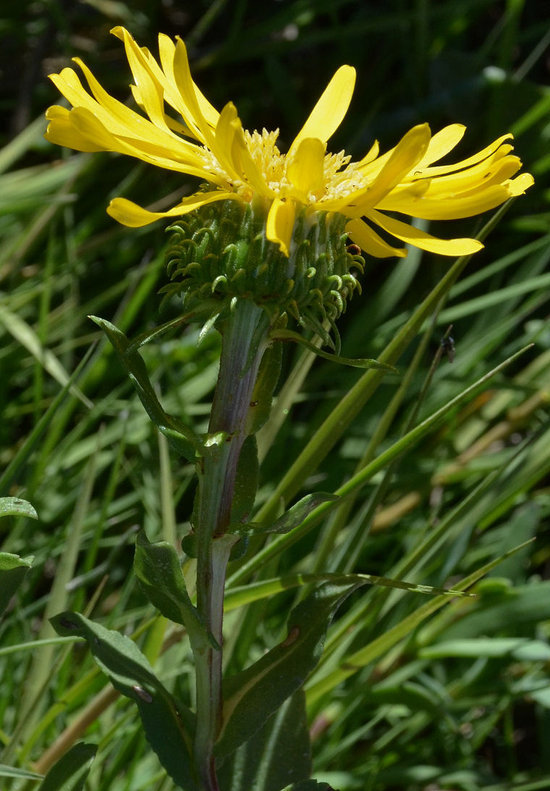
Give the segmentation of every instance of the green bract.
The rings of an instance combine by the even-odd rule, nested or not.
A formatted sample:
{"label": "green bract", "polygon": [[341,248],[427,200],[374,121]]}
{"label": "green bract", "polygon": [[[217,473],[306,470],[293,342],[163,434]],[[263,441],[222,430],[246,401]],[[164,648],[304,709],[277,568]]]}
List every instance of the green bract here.
{"label": "green bract", "polygon": [[334,323],[345,310],[347,301],[360,286],[357,275],[363,272],[364,261],[360,256],[347,252],[346,216],[335,213],[301,211],[297,216],[288,257],[280,251],[279,246],[266,238],[265,227],[267,208],[260,200],[249,204],[229,200],[205,206],[187,215],[169,229],[174,233],[167,257],[168,272],[172,282],[162,290],[168,294],[182,294],[186,312],[215,300],[214,313],[225,313],[234,297],[248,299],[265,308],[273,319],[288,313],[301,325],[316,330],[327,320],[333,329]]}

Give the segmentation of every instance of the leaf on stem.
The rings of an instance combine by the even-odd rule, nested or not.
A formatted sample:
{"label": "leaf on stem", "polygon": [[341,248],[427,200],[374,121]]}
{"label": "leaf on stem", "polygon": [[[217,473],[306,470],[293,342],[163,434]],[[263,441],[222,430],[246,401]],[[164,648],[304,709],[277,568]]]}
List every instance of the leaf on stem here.
{"label": "leaf on stem", "polygon": [[311,770],[310,744],[304,692],[298,689],[278,710],[250,739],[222,762],[218,770],[218,777],[222,788],[230,788],[235,791],[277,791],[291,783],[292,787],[309,777]]}
{"label": "leaf on stem", "polygon": [[188,594],[179,559],[175,548],[166,541],[150,543],[143,531],[137,535],[134,563],[134,571],[144,593],[161,614],[172,621],[183,625],[191,636],[207,641],[206,632]]}
{"label": "leaf on stem", "polygon": [[165,436],[175,450],[186,459],[194,461],[197,455],[201,455],[202,445],[198,437],[187,427],[177,419],[165,412],[156,395],[148,376],[146,367],[134,344],[130,343],[122,331],[106,320],[93,316],[89,317],[105,332],[128,374],[147,413],[152,421]]}
{"label": "leaf on stem", "polygon": [[323,351],[297,333],[286,329],[279,329],[271,332],[271,338],[276,340],[289,341],[293,341],[304,346],[310,351],[319,356],[332,362],[354,367],[366,369],[374,369],[393,373],[397,373],[397,369],[393,366],[370,358],[349,358]]}
{"label": "leaf on stem", "polygon": [[92,763],[97,751],[97,746],[85,743],[77,743],[50,769],[39,787],[37,791],[82,791]]}
{"label": "leaf on stem", "polygon": [[280,377],[282,361],[282,343],[274,343],[269,346],[263,355],[252,396],[249,414],[247,420],[246,430],[248,434],[256,434],[269,418],[271,412],[273,392]]}
{"label": "leaf on stem", "polygon": [[63,612],[50,620],[59,636],[81,637],[86,640],[99,667],[109,678],[114,687],[137,704],[148,741],[166,770],[177,784],[189,791],[195,791],[196,787],[192,765],[191,750],[194,726],[194,717],[191,711],[175,700],[156,676],[147,659],[131,639],[91,621],[78,613]]}
{"label": "leaf on stem", "polygon": [[352,591],[364,584],[364,580],[356,580],[352,583],[325,583],[292,610],[288,622],[288,633],[286,638],[246,670],[224,679],[224,694],[223,723],[215,751],[219,757],[229,754],[255,734],[272,714],[279,709],[285,700],[301,687],[308,675],[320,659],[327,628],[337,608]]}
{"label": "leaf on stem", "polygon": [[323,503],[339,501],[339,496],[330,493],[318,492],[307,495],[298,502],[279,518],[273,522],[264,524],[258,523],[237,523],[230,526],[229,531],[241,536],[240,542],[236,545],[235,550],[232,554],[231,560],[235,560],[244,556],[247,552],[250,538],[254,536],[271,533],[284,534],[299,526],[314,509]]}

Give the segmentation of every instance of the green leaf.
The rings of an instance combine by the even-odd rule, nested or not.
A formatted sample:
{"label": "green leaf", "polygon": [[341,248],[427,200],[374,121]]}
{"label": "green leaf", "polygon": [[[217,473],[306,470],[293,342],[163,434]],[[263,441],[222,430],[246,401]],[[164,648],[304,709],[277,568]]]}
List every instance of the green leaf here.
{"label": "green leaf", "polygon": [[218,771],[220,786],[235,791],[279,791],[283,786],[288,787],[288,783],[296,783],[309,777],[311,768],[310,744],[305,704],[305,696],[302,690],[298,690],[284,702],[277,712],[243,745],[224,760]]}
{"label": "green leaf", "polygon": [[38,514],[32,505],[28,502],[22,499],[14,497],[2,497],[0,500],[0,517],[5,516],[24,516],[35,519],[38,519]]}
{"label": "green leaf", "polygon": [[[23,580],[32,563],[32,559],[23,559],[14,554],[1,552],[0,555],[0,616],[8,605],[10,600]],[[14,498],[4,498],[8,500]]]}
{"label": "green leaf", "polygon": [[[453,599],[448,595],[441,595],[424,604],[406,616],[399,622],[375,638],[364,647],[345,657],[336,669],[331,670],[328,674],[308,685],[306,692],[309,704],[316,702],[325,694],[347,678],[380,657],[387,654],[396,645],[403,640],[407,640],[415,629],[438,610],[450,604]],[[462,591],[470,587],[497,566],[500,562],[523,548],[526,544],[521,544],[486,564],[453,585],[453,590]]]}
{"label": "green leaf", "polygon": [[328,582],[342,584],[369,584],[427,595],[442,595],[454,597],[462,597],[477,598],[477,595],[460,590],[439,588],[401,580],[365,574],[350,574],[346,575],[330,573],[313,574],[301,573],[293,573],[228,589],[224,601],[224,608],[227,612],[259,600],[270,598],[279,593],[297,587]]}
{"label": "green leaf", "polygon": [[126,370],[147,413],[152,421],[165,436],[175,450],[186,459],[192,461],[202,453],[202,445],[198,437],[187,427],[177,419],[165,412],[156,395],[148,377],[146,366],[135,347],[117,327],[105,320],[94,316],[89,317],[104,331],[112,344],[121,362]]}
{"label": "green leaf", "polygon": [[50,619],[58,634],[65,636],[83,637],[87,642],[97,663],[116,689],[137,704],[148,741],[166,770],[177,784],[188,791],[196,788],[192,765],[191,755],[194,724],[194,715],[185,707],[176,701],[155,675],[148,661],[131,639],[89,620],[78,613],[64,612]]}
{"label": "green leaf", "polygon": [[293,784],[282,789],[281,791],[336,791],[329,784],[322,782],[320,783],[315,780],[310,779]]}
{"label": "green leaf", "polygon": [[250,410],[247,420],[246,430],[248,434],[255,434],[265,423],[269,417],[271,412],[273,392],[280,376],[282,361],[282,343],[273,343],[264,353],[258,373],[252,396]]}
{"label": "green leaf", "polygon": [[[352,495],[357,491],[378,472],[416,443],[424,436],[438,426],[448,415],[451,411],[471,397],[496,374],[503,370],[531,347],[530,344],[516,352],[456,396],[417,425],[357,472],[336,490],[335,494],[341,497]],[[318,523],[330,506],[323,503],[305,519],[296,532],[276,539],[259,551],[230,578],[229,582],[233,584],[247,578],[258,568],[301,538]],[[267,521],[271,513],[271,506],[265,503],[258,513],[259,519]],[[273,506],[275,494],[268,499]]]}
{"label": "green leaf", "polygon": [[340,498],[335,494],[323,492],[317,492],[305,496],[274,522],[270,525],[259,525],[255,533],[273,533],[284,534],[299,526],[314,509],[321,504],[331,502],[336,503]]}
{"label": "green leaf", "polygon": [[244,442],[242,447],[237,469],[233,502],[231,510],[231,516],[232,522],[244,522],[250,514],[253,508],[258,487],[259,473],[259,468],[256,438],[249,435]]}
{"label": "green leaf", "polygon": [[150,543],[143,531],[137,535],[134,563],[134,570],[143,591],[154,606],[167,618],[174,622],[185,626],[188,632],[193,635],[201,633],[206,641],[206,633],[201,623],[196,609],[192,604],[186,588],[179,558],[174,547],[167,542]]}
{"label": "green leaf", "polygon": [[282,329],[271,332],[271,338],[284,341],[289,340],[300,344],[317,355],[332,362],[354,367],[366,369],[372,369],[394,373],[397,373],[397,369],[392,365],[374,359],[366,358],[349,358],[327,352],[319,348],[315,345],[307,340],[297,333],[290,330]]}
{"label": "green leaf", "polygon": [[271,523],[264,524],[260,523],[231,524],[230,531],[242,536],[242,541],[236,548],[241,551],[231,556],[232,561],[244,555],[248,547],[248,539],[255,536],[272,533],[285,534],[302,524],[311,511],[324,503],[331,502],[335,503],[341,499],[336,494],[318,492],[305,496],[278,519]]}
{"label": "green leaf", "polygon": [[7,777],[34,780],[38,781],[43,779],[43,775],[18,768],[9,766],[4,764],[0,764],[0,777]]}
{"label": "green leaf", "polygon": [[431,659],[446,657],[501,658],[506,657],[526,661],[550,661],[550,645],[540,640],[531,640],[520,637],[505,638],[493,637],[488,638],[482,637],[468,639],[444,641],[424,648],[419,651],[419,657]]}
{"label": "green leaf", "polygon": [[268,717],[280,708],[283,702],[301,686],[320,658],[327,628],[338,606],[354,590],[365,583],[362,579],[353,582],[325,583],[303,601],[291,612],[288,622],[288,633],[286,638],[246,670],[229,677],[224,682],[224,695],[223,722],[216,748],[216,755],[221,756],[231,753],[262,727]]}
{"label": "green leaf", "polygon": [[37,363],[41,366],[62,386],[68,385],[72,393],[89,409],[94,405],[74,384],[69,384],[71,378],[57,357],[48,349],[43,346],[40,338],[34,329],[18,315],[10,311],[2,304],[0,308],[0,322],[6,330],[10,334],[35,357]]}
{"label": "green leaf", "polygon": [[77,743],[49,770],[37,791],[82,791],[92,763],[97,751],[97,746],[85,743]]}

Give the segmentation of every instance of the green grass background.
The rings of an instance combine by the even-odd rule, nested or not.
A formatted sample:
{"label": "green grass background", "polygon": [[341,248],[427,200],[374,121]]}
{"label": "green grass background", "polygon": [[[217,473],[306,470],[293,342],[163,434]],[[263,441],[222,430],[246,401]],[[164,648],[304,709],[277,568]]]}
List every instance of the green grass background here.
{"label": "green grass background", "polygon": [[[423,418],[528,342],[531,350],[399,460],[389,476],[377,473],[344,516],[330,518],[259,570],[266,578],[293,571],[359,571],[443,587],[530,538],[537,541],[497,566],[479,586],[479,600],[456,600],[393,644],[376,642],[427,601],[420,595],[376,588],[348,602],[328,638],[326,656],[308,687],[315,775],[339,789],[500,791],[550,788],[550,733],[549,448],[550,336],[548,313],[550,93],[548,83],[550,7],[540,0],[367,1],[323,0],[153,2],[41,0],[9,4],[0,20],[0,108],[4,119],[0,156],[0,496],[22,496],[35,506],[40,519],[1,518],[0,549],[34,558],[33,566],[0,624],[0,763],[41,773],[47,751],[69,727],[100,747],[87,786],[94,791],[167,791],[173,786],[147,748],[131,705],[114,699],[83,648],[54,641],[47,618],[65,608],[81,610],[112,628],[133,634],[167,681],[188,701],[192,671],[184,638],[160,652],[165,633],[132,578],[133,539],[138,528],[173,541],[185,531],[192,503],[194,470],[171,454],[148,421],[112,351],[86,316],[100,314],[132,336],[178,315],[175,301],[160,308],[166,236],[162,223],[136,231],[117,226],[104,212],[110,197],[121,196],[167,208],[193,183],[110,154],[80,155],[45,143],[43,111],[59,99],[47,76],[80,55],[115,97],[126,99],[129,74],[121,45],[108,31],[121,23],[154,52],[159,30],[186,40],[195,80],[217,108],[234,100],[246,128],[280,128],[281,147],[289,143],[339,64],[351,63],[359,72],[351,110],[330,144],[361,158],[376,137],[388,149],[411,125],[428,120],[433,131],[456,121],[469,127],[458,153],[464,158],[508,130],[515,133],[517,151],[536,180],[536,186],[513,204],[469,266],[435,320],[399,360],[400,377],[389,376],[303,487],[331,491],[347,480],[367,454],[385,450],[401,435],[413,409]],[[449,260],[412,251],[406,261],[367,261],[362,296],[354,299],[339,325],[346,356],[375,357],[449,267]],[[265,434],[260,500],[264,501],[292,461],[361,374],[317,359],[292,397],[291,417]],[[203,430],[216,374],[218,339],[210,334],[198,346],[195,328],[146,346],[143,356],[168,409]],[[230,667],[236,670],[278,639],[295,594],[287,592],[230,613],[226,648]],[[446,328],[452,323],[457,355],[452,364],[443,358],[424,393],[423,383]],[[476,234],[482,218],[431,226],[440,235]],[[339,662],[366,646],[375,646],[346,680],[338,677]],[[0,777],[0,788],[37,788],[38,781]],[[297,351],[286,349],[286,375],[307,364]],[[391,416],[386,410],[407,371],[411,378]],[[58,395],[84,359],[78,378],[63,399]]]}

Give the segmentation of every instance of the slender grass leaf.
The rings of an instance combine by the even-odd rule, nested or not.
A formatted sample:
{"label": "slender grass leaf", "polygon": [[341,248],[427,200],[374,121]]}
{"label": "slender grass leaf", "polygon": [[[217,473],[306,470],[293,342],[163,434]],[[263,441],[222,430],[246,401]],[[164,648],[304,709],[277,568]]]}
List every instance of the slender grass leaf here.
{"label": "slender grass leaf", "polygon": [[191,751],[194,717],[181,703],[177,702],[155,675],[152,667],[134,642],[127,637],[91,621],[78,613],[64,612],[50,620],[60,636],[82,637],[86,640],[99,667],[109,678],[116,689],[137,704],[148,741],[166,770],[177,784],[190,791],[196,788],[191,759]]}
{"label": "slender grass leaf", "polygon": [[49,349],[45,349],[34,329],[19,316],[15,314],[3,305],[0,305],[0,321],[8,332],[24,347],[25,347],[44,369],[62,386],[69,385],[71,392],[90,410],[94,404],[71,382],[71,378],[55,355]]}
{"label": "slender grass leaf", "polygon": [[6,777],[23,779],[34,780],[38,781],[43,779],[43,775],[18,768],[0,764],[0,777]]}
{"label": "slender grass leaf", "polygon": [[[421,422],[357,472],[344,484],[333,493],[340,498],[352,495],[371,479],[377,473],[440,424],[452,410],[471,397],[492,378],[532,347],[531,345],[521,349],[479,379]],[[331,507],[331,503],[322,503],[312,511],[294,531],[275,539],[241,567],[228,581],[231,585],[242,581],[272,558],[288,548],[318,524],[320,520]],[[258,520],[268,519],[272,511],[263,507],[258,514]]]}
{"label": "slender grass leaf", "polygon": [[[409,637],[413,631],[431,615],[452,601],[448,596],[437,596],[405,617],[401,621],[364,647],[351,655],[347,655],[337,668],[318,680],[312,682],[306,692],[309,704],[320,699],[325,693],[356,672],[385,654],[399,642]],[[484,565],[471,574],[459,581],[454,587],[459,590],[464,590],[471,586],[499,564],[500,562],[523,548],[526,544],[521,544],[498,558]]]}
{"label": "slender grass leaf", "polygon": [[0,477],[0,492],[7,492],[9,488],[37,445],[39,440],[51,425],[53,417],[68,393],[72,393],[72,387],[86,366],[94,348],[90,347],[84,357],[63,388],[55,398],[48,409],[40,419],[30,434],[25,440],[5,470]]}
{"label": "slender grass leaf", "polygon": [[424,648],[419,653],[419,657],[431,659],[446,657],[509,657],[515,659],[527,661],[550,661],[550,646],[542,641],[531,640],[524,638],[500,638],[496,637],[490,638],[480,637],[482,638],[474,638],[441,642]]}
{"label": "slender grass leaf", "polygon": [[302,690],[298,690],[286,700],[283,704],[249,740],[224,760],[218,772],[221,787],[237,791],[279,791],[284,784],[287,788],[289,783],[296,783],[309,777],[311,770],[310,742],[305,704],[305,696]]}
{"label": "slender grass leaf", "polygon": [[352,574],[346,575],[329,573],[319,574],[298,573],[285,575],[275,578],[250,583],[244,586],[229,589],[226,594],[224,602],[224,610],[229,611],[253,602],[270,597],[289,589],[328,582],[339,584],[344,583],[371,584],[389,588],[430,595],[440,595],[476,597],[464,591],[440,588],[367,574]]}
{"label": "slender grass leaf", "polygon": [[73,746],[48,772],[37,791],[82,791],[92,763],[97,751],[97,746],[84,743],[80,743]]}

